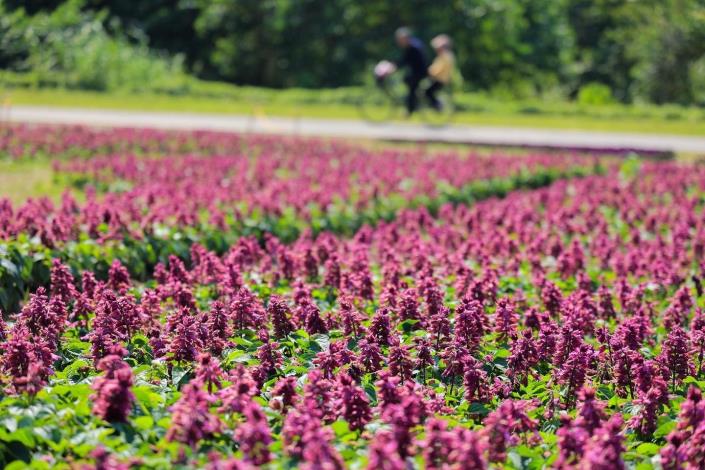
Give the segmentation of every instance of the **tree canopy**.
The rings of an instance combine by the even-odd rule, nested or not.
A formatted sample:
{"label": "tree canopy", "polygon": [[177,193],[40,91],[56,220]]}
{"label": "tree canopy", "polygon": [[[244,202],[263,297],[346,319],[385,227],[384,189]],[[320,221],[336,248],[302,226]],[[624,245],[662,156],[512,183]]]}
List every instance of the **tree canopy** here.
{"label": "tree canopy", "polygon": [[[162,53],[182,56],[187,71],[201,78],[272,87],[332,87],[359,84],[365,79],[373,62],[398,55],[392,32],[400,25],[409,26],[426,43],[436,34],[447,33],[453,38],[461,73],[468,89],[502,91],[515,95],[538,94],[557,91],[567,97],[598,84],[616,99],[626,102],[641,99],[656,102],[705,103],[705,0],[457,0],[408,0],[401,2],[394,0],[152,0],[144,3],[127,0],[67,0],[83,15],[100,15],[108,33],[124,35]],[[20,10],[23,16],[49,15],[67,1],[55,0],[5,0],[0,12],[6,18]],[[0,53],[2,67],[16,67],[17,56]]]}

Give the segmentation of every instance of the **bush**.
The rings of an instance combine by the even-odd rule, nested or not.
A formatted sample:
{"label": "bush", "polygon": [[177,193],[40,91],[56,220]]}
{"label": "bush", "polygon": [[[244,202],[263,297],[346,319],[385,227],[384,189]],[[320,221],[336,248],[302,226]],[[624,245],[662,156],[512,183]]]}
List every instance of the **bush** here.
{"label": "bush", "polygon": [[610,88],[606,85],[594,82],[585,85],[581,87],[578,93],[577,98],[578,103],[582,105],[602,105],[614,103],[614,99]]}
{"label": "bush", "polygon": [[188,86],[189,80],[183,70],[181,57],[172,58],[150,51],[143,37],[128,38],[116,24],[112,34],[104,27],[105,14],[82,11],[83,1],[73,0],[64,4],[51,13],[39,13],[33,16],[28,16],[22,12],[13,12],[12,24],[3,24],[3,31],[13,38],[12,55],[3,57],[6,67],[15,72],[30,72],[36,83],[99,91],[115,90],[179,92]]}

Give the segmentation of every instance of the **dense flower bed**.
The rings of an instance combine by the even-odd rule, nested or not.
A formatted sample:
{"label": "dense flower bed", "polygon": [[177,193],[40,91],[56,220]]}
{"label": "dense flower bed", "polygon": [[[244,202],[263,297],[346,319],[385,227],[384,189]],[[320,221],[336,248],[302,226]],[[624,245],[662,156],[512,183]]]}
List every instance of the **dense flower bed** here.
{"label": "dense flower bed", "polygon": [[[56,256],[76,270],[89,268],[103,277],[115,257],[122,261],[135,279],[147,280],[157,262],[174,255],[187,259],[189,246],[195,241],[221,254],[241,236],[272,236],[289,243],[304,233],[316,234],[326,231],[352,236],[361,226],[392,219],[404,208],[425,207],[434,213],[444,202],[468,203],[522,188],[544,186],[559,178],[594,173],[602,169],[593,157],[581,155],[482,155],[451,150],[395,149],[356,145],[328,140],[244,136],[204,132],[183,133],[130,129],[106,130],[17,126],[5,128],[0,141],[0,153],[13,154],[15,158],[42,159],[44,154],[53,155],[55,172],[81,190],[78,199],[68,191],[58,204],[46,198],[30,199],[18,206],[0,198],[0,308],[15,310],[26,292],[48,283],[50,262]],[[122,152],[104,156],[103,151]]]}
{"label": "dense flower bed", "polygon": [[45,157],[56,159],[123,153],[132,153],[144,155],[157,154],[183,154],[195,152],[202,154],[226,154],[255,148],[272,149],[281,145],[282,138],[203,131],[170,131],[151,129],[123,128],[99,128],[79,126],[62,126],[6,124],[0,128],[0,157],[16,159],[33,159]]}
{"label": "dense flower bed", "polygon": [[[48,289],[38,288],[0,330],[5,395],[0,403],[0,449],[5,462],[19,460],[14,467],[86,465],[97,468],[153,467],[270,468],[544,468],[702,468],[705,406],[702,400],[705,323],[702,294],[705,168],[665,163],[623,167],[621,172],[556,182],[547,187],[466,204],[398,208],[394,218],[358,228],[353,237],[304,231],[290,245],[269,233],[241,237],[219,252],[194,242],[181,257],[169,256],[142,280],[134,277],[117,258],[103,274],[69,268],[69,260],[53,260]],[[99,182],[129,181],[134,187],[114,198],[144,197],[152,183],[182,184],[182,179],[160,171],[161,160],[99,159],[73,168]],[[349,190],[344,178],[325,179],[331,163],[313,158],[304,166],[282,154],[266,175],[283,167],[297,176],[277,203],[286,206],[312,178]],[[202,189],[179,186],[207,202],[212,174],[185,157],[166,168],[181,176],[190,167]],[[364,191],[380,181],[376,171],[365,172],[354,151],[350,162],[337,163],[358,172]],[[410,154],[411,173],[441,171],[453,178],[469,161],[447,170],[421,159],[418,167]],[[380,169],[399,156],[394,152],[368,164]],[[436,189],[420,186],[411,196]],[[226,206],[241,196],[224,196]]]}
{"label": "dense flower bed", "polygon": [[[390,218],[401,208],[431,203],[445,196],[463,197],[462,191],[478,181],[495,184],[494,192],[511,190],[522,182],[541,184],[541,180],[592,168],[594,158],[576,155],[571,157],[534,154],[520,158],[510,155],[481,155],[456,151],[438,151],[374,149],[332,141],[209,133],[173,133],[120,128],[113,133],[82,128],[10,127],[0,145],[2,152],[31,158],[43,152],[54,156],[56,172],[70,174],[75,186],[86,187],[86,201],[78,202],[68,193],[58,205],[47,199],[31,199],[15,208],[6,200],[0,200],[0,239],[16,238],[21,233],[40,237],[45,245],[51,246],[79,238],[83,234],[98,240],[142,237],[154,233],[156,225],[183,228],[209,226],[225,232],[246,220],[253,226],[263,223],[270,231],[283,218],[280,239],[288,227],[326,229],[353,233],[365,219]],[[69,156],[81,152],[81,157]]]}

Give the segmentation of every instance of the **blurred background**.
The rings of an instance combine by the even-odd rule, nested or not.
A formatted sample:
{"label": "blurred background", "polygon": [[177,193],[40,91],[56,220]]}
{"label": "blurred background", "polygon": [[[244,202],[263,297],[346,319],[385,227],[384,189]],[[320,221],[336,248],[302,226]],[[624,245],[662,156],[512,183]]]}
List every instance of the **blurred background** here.
{"label": "blurred background", "polygon": [[[654,128],[686,133],[701,133],[705,98],[705,0],[389,0],[0,0],[0,87],[21,103],[110,103],[70,92],[110,93],[128,95],[147,94],[154,100],[141,100],[145,106],[238,112],[237,100],[260,100],[272,113],[291,114],[293,107],[303,114],[310,105],[312,115],[331,113],[346,116],[345,105],[351,102],[378,59],[398,57],[393,35],[399,25],[408,25],[425,43],[438,33],[448,33],[454,40],[456,57],[463,79],[458,101],[469,122],[538,123],[544,115],[548,126],[566,116],[586,117],[574,127],[600,127],[600,118],[628,119],[653,121]],[[184,97],[179,106],[164,102],[165,97]]]}

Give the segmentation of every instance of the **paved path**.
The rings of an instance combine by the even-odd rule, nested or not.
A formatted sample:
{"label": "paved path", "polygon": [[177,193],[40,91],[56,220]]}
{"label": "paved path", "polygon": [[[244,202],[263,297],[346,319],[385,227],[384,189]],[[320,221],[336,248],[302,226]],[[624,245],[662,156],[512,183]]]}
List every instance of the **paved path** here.
{"label": "paved path", "polygon": [[426,141],[491,145],[573,148],[602,150],[607,149],[629,149],[659,152],[684,152],[705,154],[705,137],[561,130],[457,125],[438,128],[408,123],[373,124],[354,120],[241,116],[209,114],[151,112],[25,106],[16,106],[2,111],[0,121],[39,123],[77,124],[103,126],[145,127],[168,129],[191,129],[313,136],[327,136],[408,141]]}

